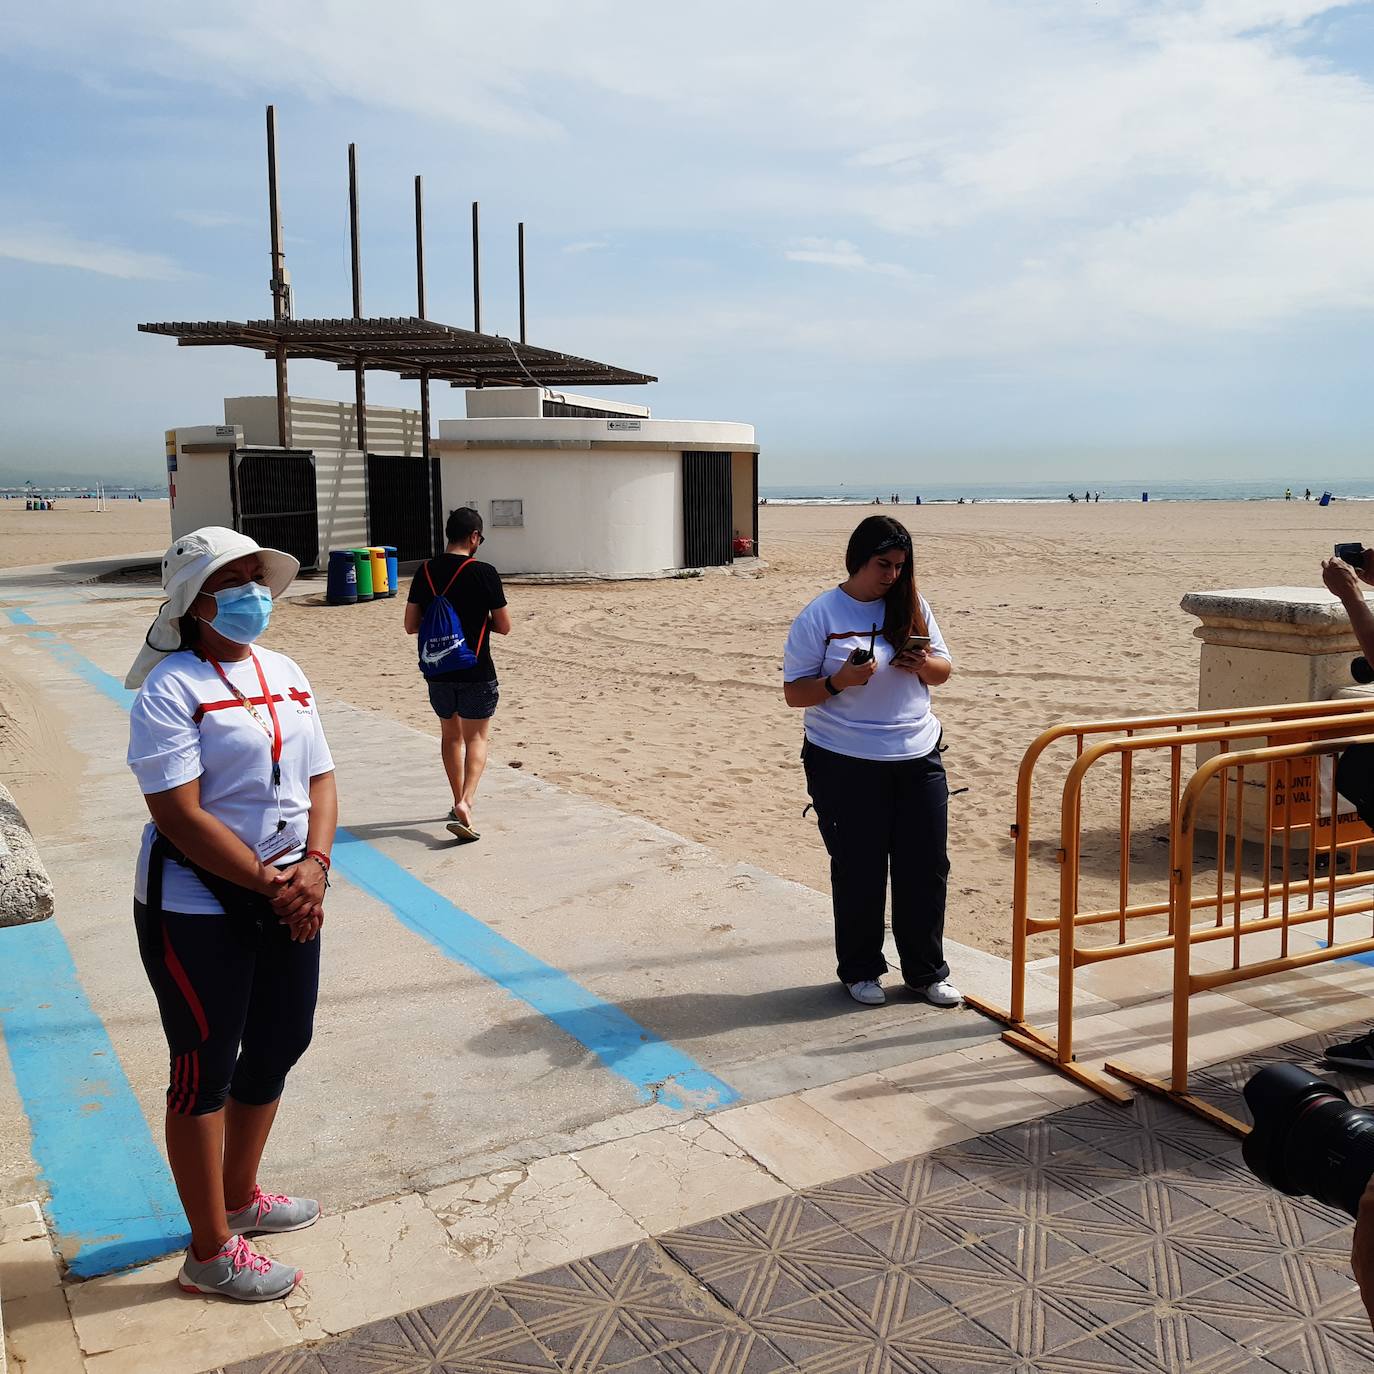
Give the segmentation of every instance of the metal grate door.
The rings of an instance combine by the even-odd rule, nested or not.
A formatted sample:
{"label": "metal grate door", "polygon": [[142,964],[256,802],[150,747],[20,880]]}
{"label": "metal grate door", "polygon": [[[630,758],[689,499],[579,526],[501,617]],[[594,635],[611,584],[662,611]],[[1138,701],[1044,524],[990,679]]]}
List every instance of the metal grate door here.
{"label": "metal grate door", "polygon": [[684,531],[684,560],[687,567],[721,566],[733,562],[732,475],[732,455],[727,453],[683,451],[682,458]]}
{"label": "metal grate door", "polygon": [[423,455],[405,456],[369,454],[365,457],[369,518],[369,542],[374,545],[391,545],[397,548],[399,562],[413,562],[428,558],[433,554],[429,475]]}
{"label": "metal grate door", "polygon": [[280,549],[297,557],[303,569],[317,567],[319,556],[317,493],[314,456],[310,451],[273,449],[269,450],[239,449],[232,454],[232,488],[234,527],[263,546]]}

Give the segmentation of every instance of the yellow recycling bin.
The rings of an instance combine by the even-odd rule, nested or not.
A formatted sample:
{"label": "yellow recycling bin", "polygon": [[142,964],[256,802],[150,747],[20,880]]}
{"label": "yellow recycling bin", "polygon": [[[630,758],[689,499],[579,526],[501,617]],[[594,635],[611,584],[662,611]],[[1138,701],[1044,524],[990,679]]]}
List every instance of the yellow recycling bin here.
{"label": "yellow recycling bin", "polygon": [[395,588],[389,586],[388,569],[386,555],[384,547],[375,546],[367,548],[371,557],[374,595],[377,599],[395,594]]}

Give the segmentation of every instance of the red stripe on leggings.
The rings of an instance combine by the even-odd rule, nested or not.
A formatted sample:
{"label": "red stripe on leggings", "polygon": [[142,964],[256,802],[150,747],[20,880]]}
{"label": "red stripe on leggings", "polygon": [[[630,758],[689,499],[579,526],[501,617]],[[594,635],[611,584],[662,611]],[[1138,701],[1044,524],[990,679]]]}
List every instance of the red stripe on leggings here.
{"label": "red stripe on leggings", "polygon": [[199,1073],[199,1050],[192,1052],[190,1057],[191,1065],[191,1082],[186,1107],[186,1114],[193,1114],[198,1095]]}
{"label": "red stripe on leggings", "polygon": [[187,975],[172,946],[166,925],[164,922],[164,963],[183,995],[196,1021],[203,1042],[208,1039],[209,1033],[208,1023],[201,1003],[194,990]]}
{"label": "red stripe on leggings", "polygon": [[175,1055],[172,1060],[170,1081],[167,1096],[169,1110],[175,1113],[179,1111],[179,1105],[181,1094],[181,1086],[180,1081],[183,1058],[181,1055]]}

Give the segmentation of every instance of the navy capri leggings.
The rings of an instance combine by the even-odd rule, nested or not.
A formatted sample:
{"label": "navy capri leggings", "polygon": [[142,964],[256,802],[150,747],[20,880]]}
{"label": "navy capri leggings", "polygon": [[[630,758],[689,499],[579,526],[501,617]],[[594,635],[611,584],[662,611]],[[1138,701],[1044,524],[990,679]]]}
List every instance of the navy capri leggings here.
{"label": "navy capri leggings", "polygon": [[[222,914],[192,914],[160,910],[160,880],[150,875],[150,895],[158,905],[135,902],[134,916],[141,959],[154,992],[171,1057],[168,1110],[183,1115],[207,1114],[222,1109],[227,1096],[247,1106],[267,1105],[281,1096],[287,1075],[311,1042],[319,979],[320,939],[296,943],[265,901],[242,889],[243,902],[228,902],[226,893],[217,893],[227,910]],[[160,856],[154,852],[152,867],[160,869]]]}

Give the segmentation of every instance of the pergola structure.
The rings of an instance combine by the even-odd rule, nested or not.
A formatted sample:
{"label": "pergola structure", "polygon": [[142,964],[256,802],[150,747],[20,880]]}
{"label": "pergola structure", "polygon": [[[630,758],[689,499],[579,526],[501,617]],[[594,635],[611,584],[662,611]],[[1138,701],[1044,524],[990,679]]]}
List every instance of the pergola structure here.
{"label": "pergola structure", "polygon": [[266,110],[272,320],[142,323],[139,332],[175,337],[180,346],[233,346],[260,350],[275,361],[278,443],[286,446],[287,380],[289,358],[330,362],[355,375],[355,425],[360,449],[367,451],[366,372],[385,371],[419,382],[422,450],[429,471],[435,544],[438,548],[442,523],[438,461],[430,452],[429,382],[437,380],[464,387],[521,386],[639,385],[657,381],[655,377],[526,344],[525,224],[518,225],[519,341],[481,332],[478,202],[472,205],[473,330],[465,330],[426,319],[422,180],[414,178],[417,315],[405,317],[363,317],[356,150],[349,144],[349,219],[352,277],[352,318],[293,319],[291,284],[286,267],[279,207],[274,106]]}

